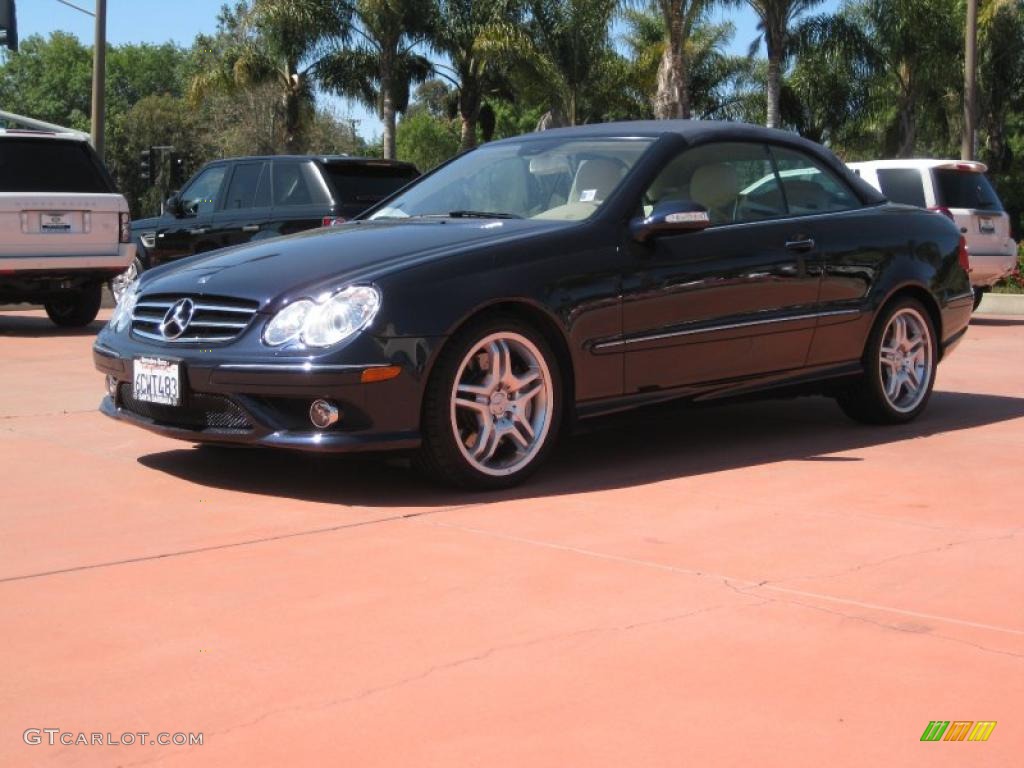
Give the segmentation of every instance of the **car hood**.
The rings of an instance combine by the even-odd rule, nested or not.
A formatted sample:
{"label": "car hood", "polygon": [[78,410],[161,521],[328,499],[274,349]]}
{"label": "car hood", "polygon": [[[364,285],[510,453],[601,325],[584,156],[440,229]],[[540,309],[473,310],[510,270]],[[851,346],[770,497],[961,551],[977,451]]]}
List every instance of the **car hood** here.
{"label": "car hood", "polygon": [[370,282],[393,271],[495,243],[549,232],[579,223],[523,220],[461,220],[444,218],[378,222],[368,221],[353,222],[339,227],[306,231],[296,235],[251,243],[196,256],[159,268],[143,275],[140,289],[148,294],[159,293],[226,296],[258,301],[262,309],[273,303],[303,295],[312,295],[356,282]]}

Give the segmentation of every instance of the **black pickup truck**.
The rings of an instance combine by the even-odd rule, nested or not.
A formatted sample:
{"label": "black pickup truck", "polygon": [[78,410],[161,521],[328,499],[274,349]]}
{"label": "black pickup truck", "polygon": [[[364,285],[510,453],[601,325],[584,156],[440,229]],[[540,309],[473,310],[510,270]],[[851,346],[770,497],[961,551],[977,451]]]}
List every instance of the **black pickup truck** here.
{"label": "black pickup truck", "polygon": [[111,285],[116,295],[141,271],[172,260],[218,248],[338,223],[359,214],[419,176],[416,166],[402,162],[343,156],[271,156],[222,159],[206,165],[167,201],[162,216],[132,221],[132,233],[138,247],[138,257],[128,271]]}

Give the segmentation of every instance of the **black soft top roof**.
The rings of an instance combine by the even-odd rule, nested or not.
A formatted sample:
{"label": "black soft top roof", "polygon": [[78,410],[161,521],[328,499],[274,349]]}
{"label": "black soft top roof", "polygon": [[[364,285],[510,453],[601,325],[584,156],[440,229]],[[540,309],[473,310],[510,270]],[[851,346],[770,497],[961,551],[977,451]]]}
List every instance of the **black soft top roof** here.
{"label": "black soft top roof", "polygon": [[494,143],[517,143],[523,141],[565,138],[622,138],[641,137],[658,138],[669,135],[679,135],[691,146],[712,141],[753,141],[792,147],[813,156],[846,180],[858,193],[865,204],[885,203],[886,197],[854,173],[827,148],[791,132],[743,123],[717,120],[644,120],[601,123],[536,132],[506,139]]}

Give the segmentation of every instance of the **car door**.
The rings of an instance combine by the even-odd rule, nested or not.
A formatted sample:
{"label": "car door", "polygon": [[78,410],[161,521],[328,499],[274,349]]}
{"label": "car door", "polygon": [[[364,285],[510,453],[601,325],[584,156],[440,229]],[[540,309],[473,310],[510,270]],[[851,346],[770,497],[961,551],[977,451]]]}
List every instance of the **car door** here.
{"label": "car door", "polygon": [[213,215],[212,234],[220,246],[228,246],[248,242],[254,238],[258,238],[271,217],[272,208],[271,197],[270,161],[245,161],[234,164],[220,205]]}
{"label": "car door", "polygon": [[161,261],[186,256],[202,250],[209,250],[217,245],[210,240],[214,213],[221,195],[228,169],[228,164],[220,163],[206,167],[189,182],[179,195],[180,204],[178,212],[170,212],[157,235],[156,246]]}
{"label": "car door", "polygon": [[273,211],[272,217],[275,233],[285,235],[322,226],[324,218],[331,215],[331,195],[322,177],[311,161],[292,159],[277,159],[272,164]]}
{"label": "car door", "polygon": [[625,352],[625,391],[629,394],[803,367],[813,334],[821,270],[817,267],[814,223],[790,219],[782,187],[766,144],[729,142],[703,145],[683,151],[659,176],[643,196],[647,213],[654,204],[674,199],[692,201],[708,209],[712,226],[704,230],[655,237],[647,243],[628,242],[630,270],[623,282],[623,339],[614,344]]}

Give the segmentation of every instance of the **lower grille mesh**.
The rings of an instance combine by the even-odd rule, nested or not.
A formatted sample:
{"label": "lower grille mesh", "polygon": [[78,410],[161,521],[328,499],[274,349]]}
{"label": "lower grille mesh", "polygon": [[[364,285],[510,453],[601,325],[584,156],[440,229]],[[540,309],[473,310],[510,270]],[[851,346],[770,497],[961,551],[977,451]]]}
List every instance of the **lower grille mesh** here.
{"label": "lower grille mesh", "polygon": [[186,404],[179,406],[171,406],[141,401],[134,398],[131,385],[123,382],[119,388],[119,400],[121,407],[135,414],[152,420],[159,423],[177,427],[199,430],[211,428],[224,430],[249,431],[253,430],[253,424],[247,414],[241,408],[228,398],[216,395],[196,394],[190,395]]}

